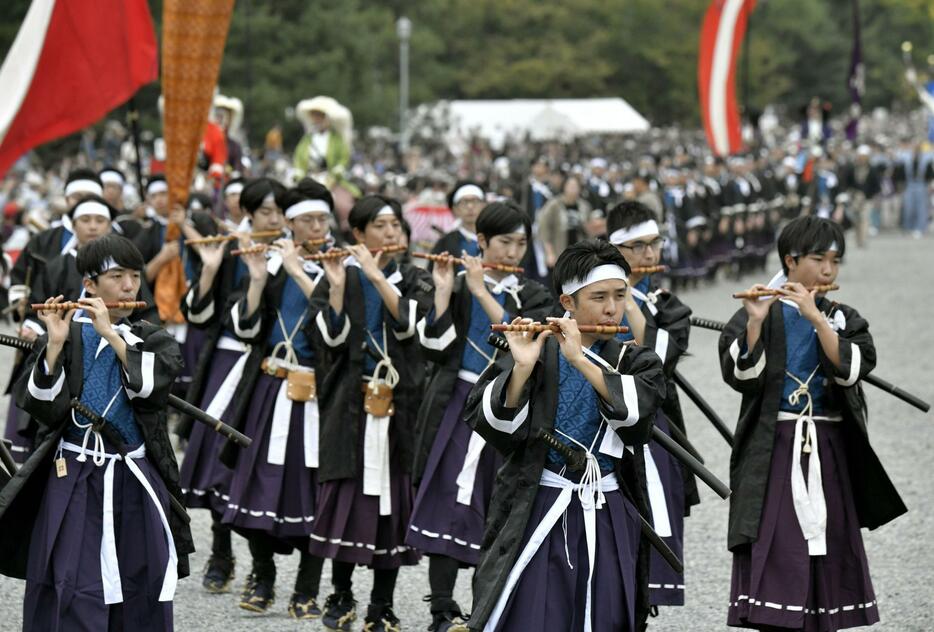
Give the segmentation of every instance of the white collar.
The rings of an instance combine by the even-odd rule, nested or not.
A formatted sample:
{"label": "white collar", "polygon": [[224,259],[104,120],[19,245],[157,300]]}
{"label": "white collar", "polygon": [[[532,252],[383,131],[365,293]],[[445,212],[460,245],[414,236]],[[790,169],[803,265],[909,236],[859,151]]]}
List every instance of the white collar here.
{"label": "white collar", "polygon": [[471,241],[477,242],[478,238],[476,233],[470,231],[464,227],[461,219],[456,219],[454,223],[453,228],[456,230],[467,239]]}
{"label": "white collar", "polygon": [[[403,296],[397,285],[403,281],[403,277],[399,268],[397,267],[395,271],[388,276],[383,275],[390,284],[397,296]],[[361,268],[362,273],[362,267],[358,260],[353,256],[349,256],[344,261],[344,267],[354,267]]]}
{"label": "white collar", "polygon": [[[135,345],[144,341],[131,332],[131,326],[125,323],[111,324],[112,329],[122,337],[128,345]],[[90,318],[86,316],[79,316],[84,310],[79,310],[73,318],[74,322],[93,324]],[[103,349],[109,344],[106,338],[102,336],[95,354],[96,359]]]}

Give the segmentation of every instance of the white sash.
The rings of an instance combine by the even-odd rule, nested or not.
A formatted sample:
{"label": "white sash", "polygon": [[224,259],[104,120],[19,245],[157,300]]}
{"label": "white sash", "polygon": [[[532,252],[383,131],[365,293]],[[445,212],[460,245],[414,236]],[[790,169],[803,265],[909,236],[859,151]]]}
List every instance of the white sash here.
{"label": "white sash", "polygon": [[499,622],[508,601],[523,572],[572,501],[572,494],[576,491],[580,499],[584,519],[585,535],[589,562],[584,622],[584,632],[592,632],[591,612],[592,592],[592,580],[596,555],[596,511],[603,506],[603,493],[618,490],[618,482],[614,473],[607,474],[595,484],[583,482],[575,483],[547,469],[542,472],[539,486],[557,488],[561,490],[556,500],[532,534],[528,542],[519,555],[507,579],[505,586],[484,628],[484,632],[493,632]]}
{"label": "white sash", "polygon": [[172,533],[164,510],[152,486],[134,461],[145,457],[145,444],[126,454],[126,460],[121,455],[97,451],[89,451],[84,448],[62,440],[59,445],[59,449],[77,453],[82,456],[92,455],[96,463],[102,458],[108,461],[104,474],[103,501],[103,525],[100,554],[101,573],[104,595],[104,603],[108,605],[123,602],[122,584],[120,576],[114,527],[113,488],[115,462],[123,461],[148,494],[160,517],[167,541],[169,556],[158,601],[164,602],[173,600],[178,578],[177,571],[177,554]]}

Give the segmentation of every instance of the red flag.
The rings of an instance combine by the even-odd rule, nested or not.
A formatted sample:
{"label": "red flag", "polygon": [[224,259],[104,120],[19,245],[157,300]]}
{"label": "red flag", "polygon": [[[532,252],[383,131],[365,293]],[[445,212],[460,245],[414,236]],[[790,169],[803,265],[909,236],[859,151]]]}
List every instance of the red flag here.
{"label": "red flag", "polygon": [[139,87],[158,78],[157,45],[152,20],[146,0],[34,0],[0,71],[0,176],[26,151],[44,142],[66,135],[96,122],[132,96]]}
{"label": "red flag", "polygon": [[698,60],[698,83],[701,113],[709,145],[716,155],[727,155],[742,150],[741,127],[735,88],[735,66],[741,44],[745,34],[748,17],[755,5],[755,0],[712,0],[706,13],[701,32]]}

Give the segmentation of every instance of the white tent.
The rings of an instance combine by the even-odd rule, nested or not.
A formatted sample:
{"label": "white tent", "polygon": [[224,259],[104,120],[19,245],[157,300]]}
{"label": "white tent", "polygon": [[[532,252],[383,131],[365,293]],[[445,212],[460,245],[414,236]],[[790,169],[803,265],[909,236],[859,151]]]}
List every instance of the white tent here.
{"label": "white tent", "polygon": [[622,98],[593,98],[589,99],[526,99],[504,100],[455,100],[447,103],[453,127],[462,135],[477,133],[489,139],[495,144],[500,144],[507,135],[525,136],[527,132],[537,139],[562,139],[597,133],[632,133],[648,131],[650,123]]}

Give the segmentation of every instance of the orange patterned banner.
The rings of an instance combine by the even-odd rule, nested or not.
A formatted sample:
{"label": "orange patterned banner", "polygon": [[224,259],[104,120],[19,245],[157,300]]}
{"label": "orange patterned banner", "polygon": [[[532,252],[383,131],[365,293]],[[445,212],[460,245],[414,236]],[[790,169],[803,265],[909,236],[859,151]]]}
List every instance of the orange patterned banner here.
{"label": "orange patterned banner", "polygon": [[199,147],[210,111],[235,0],[165,0],[163,16],[162,51],[162,87],[164,98],[163,133],[166,145],[166,160],[165,175],[168,182],[171,202],[185,203],[198,156]]}

